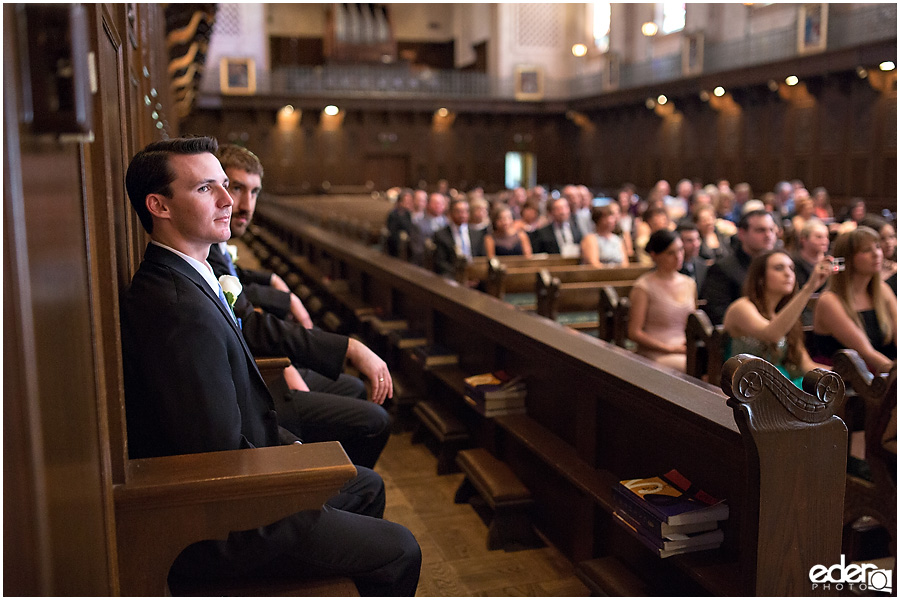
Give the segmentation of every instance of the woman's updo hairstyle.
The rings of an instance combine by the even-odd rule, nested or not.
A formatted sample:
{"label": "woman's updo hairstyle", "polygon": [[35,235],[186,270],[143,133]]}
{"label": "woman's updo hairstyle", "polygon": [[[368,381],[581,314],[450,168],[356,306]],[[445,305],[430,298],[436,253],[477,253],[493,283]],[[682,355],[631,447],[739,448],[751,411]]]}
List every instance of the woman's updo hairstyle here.
{"label": "woman's updo hairstyle", "polygon": [[669,247],[678,237],[676,233],[667,229],[662,229],[653,233],[649,238],[645,246],[646,252],[653,254],[659,254],[667,250]]}

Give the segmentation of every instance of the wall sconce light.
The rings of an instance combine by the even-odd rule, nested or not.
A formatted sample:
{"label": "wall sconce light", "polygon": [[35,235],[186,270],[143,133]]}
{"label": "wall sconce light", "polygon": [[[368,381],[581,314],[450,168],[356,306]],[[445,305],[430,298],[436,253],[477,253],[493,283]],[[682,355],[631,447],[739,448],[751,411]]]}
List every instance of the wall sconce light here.
{"label": "wall sconce light", "polygon": [[699,92],[699,97],[702,102],[707,102],[710,100],[710,96],[709,92],[705,90],[701,90],[700,94]]}
{"label": "wall sconce light", "polygon": [[668,101],[667,97],[664,95],[659,95],[656,100],[657,104],[661,105],[665,105]]}
{"label": "wall sconce light", "polygon": [[336,116],[340,111],[340,110],[337,106],[333,105],[329,105],[325,107],[323,111],[326,115],[331,116]]}
{"label": "wall sconce light", "polygon": [[323,109],[320,124],[322,130],[334,132],[340,130],[344,117],[345,113],[336,106],[334,105],[328,105]]}
{"label": "wall sconce light", "polygon": [[861,79],[865,79],[868,75],[868,71],[865,67],[859,66],[856,69],[856,73],[859,78]]}
{"label": "wall sconce light", "polygon": [[796,76],[792,75],[785,78],[785,83],[789,86],[794,86],[798,84],[800,79]]}
{"label": "wall sconce light", "polygon": [[713,91],[714,96],[719,97],[720,97],[724,96],[725,92],[724,88],[720,86],[717,86]]}
{"label": "wall sconce light", "polygon": [[576,57],[582,57],[586,55],[588,50],[587,46],[582,43],[577,43],[572,46],[572,54]]}
{"label": "wall sconce light", "polygon": [[769,90],[773,92],[777,92],[779,89],[779,84],[776,80],[772,79],[774,80],[769,80],[767,85],[768,85]]}
{"label": "wall sconce light", "polygon": [[447,117],[449,113],[448,109],[441,107],[443,108],[439,108],[436,112],[437,116],[443,118]]}
{"label": "wall sconce light", "polygon": [[895,69],[895,63],[891,61],[885,61],[879,64],[879,69],[882,71],[891,71]]}
{"label": "wall sconce light", "polygon": [[435,111],[432,121],[432,129],[436,132],[446,132],[450,130],[455,120],[456,115],[443,106]]}
{"label": "wall sconce light", "polygon": [[647,109],[652,110],[656,107],[656,100],[652,98],[648,98],[645,102],[645,105]]}
{"label": "wall sconce light", "polygon": [[282,131],[289,131],[296,128],[300,121],[302,113],[300,109],[296,109],[291,105],[286,105],[278,111],[276,118],[277,128]]}
{"label": "wall sconce light", "polygon": [[642,34],[648,37],[654,37],[658,32],[658,28],[657,24],[651,21],[643,23],[641,30]]}

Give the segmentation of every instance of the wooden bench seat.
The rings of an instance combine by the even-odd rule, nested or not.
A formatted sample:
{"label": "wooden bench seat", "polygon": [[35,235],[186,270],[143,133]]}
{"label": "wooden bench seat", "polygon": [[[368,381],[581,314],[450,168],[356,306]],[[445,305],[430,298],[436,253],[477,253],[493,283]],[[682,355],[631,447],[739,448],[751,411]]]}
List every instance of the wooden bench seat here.
{"label": "wooden bench seat", "polygon": [[586,318],[566,324],[576,329],[598,329],[607,317],[601,310],[602,296],[605,288],[612,288],[619,297],[627,296],[636,278],[648,271],[646,267],[626,267],[622,268],[598,269],[579,269],[568,268],[557,270],[542,270],[535,277],[535,292],[537,300],[537,313],[558,322],[562,313],[573,312],[585,313],[594,312],[593,318]]}
{"label": "wooden bench seat", "polygon": [[644,597],[652,595],[650,586],[644,581],[634,574],[630,569],[614,556],[604,556],[579,563],[576,567],[576,574],[579,578],[591,591],[593,596],[632,597]]}
{"label": "wooden bench seat", "polygon": [[414,432],[412,438],[413,443],[423,442],[425,431],[429,431],[438,444],[437,460],[437,473],[441,475],[459,471],[455,459],[458,451],[466,447],[470,442],[470,437],[465,424],[447,409],[437,402],[429,400],[424,400],[416,404],[413,409],[413,413],[419,421],[419,425]]}
{"label": "wooden bench seat", "polygon": [[484,448],[461,450],[456,457],[456,463],[465,475],[455,495],[455,503],[465,503],[476,493],[486,502],[493,512],[488,534],[487,546],[490,551],[501,548],[508,550],[518,546],[532,547],[539,542],[531,527],[530,512],[534,504],[531,493],[521,482],[507,465],[493,456]]}

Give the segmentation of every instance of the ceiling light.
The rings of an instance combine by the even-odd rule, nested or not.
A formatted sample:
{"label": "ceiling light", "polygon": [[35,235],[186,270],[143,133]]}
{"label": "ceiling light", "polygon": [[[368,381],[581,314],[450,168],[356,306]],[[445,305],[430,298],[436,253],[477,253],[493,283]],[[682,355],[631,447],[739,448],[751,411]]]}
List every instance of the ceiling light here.
{"label": "ceiling light", "polygon": [[587,46],[582,43],[577,43],[572,46],[572,52],[574,56],[578,57],[582,57],[586,55],[588,50]]}
{"label": "ceiling light", "polygon": [[891,61],[885,61],[879,64],[879,66],[880,70],[885,71],[890,71],[895,69],[895,63]]}
{"label": "ceiling light", "polygon": [[651,37],[657,34],[658,30],[658,26],[653,22],[647,22],[642,25],[641,30],[642,34],[648,37]]}
{"label": "ceiling light", "polygon": [[725,93],[725,91],[723,87],[719,86],[713,90],[713,94],[717,97],[722,97]]}
{"label": "ceiling light", "polygon": [[656,100],[658,104],[663,105],[665,105],[668,101],[667,97],[664,95],[659,95]]}
{"label": "ceiling light", "polygon": [[800,79],[796,76],[791,75],[791,76],[786,77],[785,82],[788,86],[794,86],[798,84]]}
{"label": "ceiling light", "polygon": [[333,116],[337,115],[339,113],[339,109],[337,106],[333,105],[329,105],[324,108],[324,112],[326,115]]}

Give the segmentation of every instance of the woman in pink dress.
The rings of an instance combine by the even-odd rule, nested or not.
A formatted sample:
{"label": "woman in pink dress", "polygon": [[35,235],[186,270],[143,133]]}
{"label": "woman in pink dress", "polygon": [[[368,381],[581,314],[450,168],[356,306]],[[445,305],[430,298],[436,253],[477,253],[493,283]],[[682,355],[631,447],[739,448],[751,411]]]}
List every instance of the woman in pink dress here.
{"label": "woman in pink dress", "polygon": [[678,272],[682,266],[684,255],[682,241],[675,232],[664,229],[651,234],[645,249],[657,267],[636,280],[630,295],[631,306],[628,328],[629,338],[637,344],[637,353],[684,373],[686,366],[686,342],[685,329],[688,316],[696,307],[696,284],[692,278]]}

